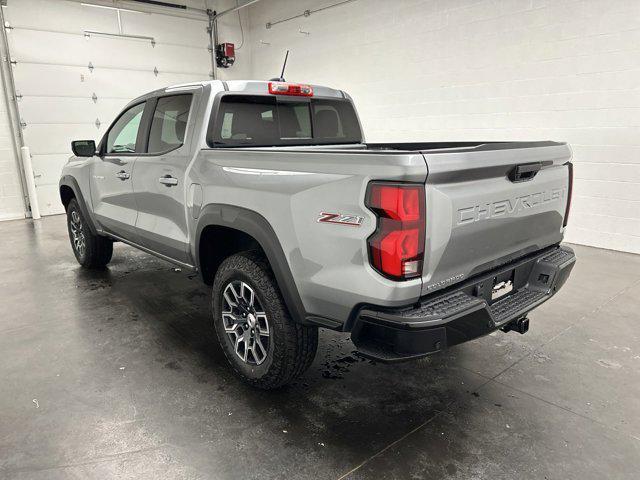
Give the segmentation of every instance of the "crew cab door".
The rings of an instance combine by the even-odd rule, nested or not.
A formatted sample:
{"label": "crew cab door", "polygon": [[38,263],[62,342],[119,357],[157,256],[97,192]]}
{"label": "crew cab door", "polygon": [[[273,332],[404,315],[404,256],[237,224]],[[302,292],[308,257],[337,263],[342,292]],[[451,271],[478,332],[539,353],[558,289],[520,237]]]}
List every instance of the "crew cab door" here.
{"label": "crew cab door", "polygon": [[145,108],[147,102],[142,102],[124,110],[112,125],[102,141],[100,158],[93,163],[91,182],[91,197],[96,218],[104,230],[131,241],[135,241],[135,224],[137,216],[137,209],[133,193],[132,178],[134,165],[142,144],[141,125]]}
{"label": "crew cab door", "polygon": [[186,197],[185,172],[190,161],[189,146],[186,135],[190,133],[188,127],[189,115],[194,96],[192,93],[177,93],[162,96],[149,100],[150,119],[145,138],[146,142],[145,151],[137,158],[133,171],[133,184],[138,212],[136,223],[136,233],[140,245],[160,254],[187,264],[191,264],[185,203]]}

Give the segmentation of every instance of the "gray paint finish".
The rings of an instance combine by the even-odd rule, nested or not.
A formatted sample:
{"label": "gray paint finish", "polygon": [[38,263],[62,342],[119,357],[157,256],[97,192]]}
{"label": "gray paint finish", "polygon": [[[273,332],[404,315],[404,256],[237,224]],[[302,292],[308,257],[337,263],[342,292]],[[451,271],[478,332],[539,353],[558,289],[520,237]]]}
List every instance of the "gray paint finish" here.
{"label": "gray paint finish", "polygon": [[[424,153],[430,171],[426,182],[427,210],[426,260],[423,275],[423,295],[437,290],[440,284],[452,278],[461,279],[497,265],[506,258],[532,252],[561,241],[564,233],[563,223],[568,195],[568,168],[565,164],[571,159],[569,147],[565,144],[543,147],[518,149],[516,145],[509,150],[469,151],[438,153]],[[507,177],[515,164],[539,163],[544,165],[532,180],[514,184]]]}
{"label": "gray paint finish", "polygon": [[355,358],[347,335],[323,329],[316,362],[295,384],[276,392],[256,391],[238,382],[229,370],[211,327],[208,289],[159,259],[117,243],[113,262],[104,271],[88,272],[79,267],[70,249],[63,215],[37,221],[0,222],[2,313],[0,317],[0,381],[0,479],[23,480],[83,478],[208,479],[256,478],[337,479],[350,472],[349,479],[462,478],[523,479],[555,478],[584,480],[635,479],[640,468],[640,387],[638,317],[640,306],[640,256],[575,246],[579,259],[566,286],[554,298],[531,313],[531,330],[525,335],[496,333],[418,362],[391,365],[375,364]]}
{"label": "gray paint finish", "polygon": [[[110,158],[72,159],[62,174],[76,176],[83,192],[91,189],[97,227],[185,265],[197,266],[196,233],[202,226],[193,206],[230,205],[247,209],[266,219],[275,233],[307,316],[322,316],[343,324],[358,305],[400,306],[412,304],[424,295],[519,255],[561,242],[564,233],[562,225],[567,195],[567,162],[571,156],[567,144],[539,143],[525,148],[521,143],[467,144],[463,147],[446,149],[440,144],[424,144],[426,149],[397,146],[337,145],[330,147],[207,148],[206,137],[215,97],[228,92],[268,94],[267,82],[213,81],[166,88],[131,101],[130,106],[159,95],[188,92],[194,95],[184,146],[166,155],[127,157],[132,160],[131,177],[126,186],[110,177],[118,170],[108,166]],[[399,283],[383,277],[369,265],[367,238],[376,230],[376,216],[364,205],[366,188],[371,180],[426,183],[427,207],[424,276]],[[506,175],[516,164],[542,162],[544,167],[531,182],[511,183]],[[321,211],[363,217],[362,225],[355,228],[316,222]],[[351,99],[340,91],[314,85],[314,96]],[[158,177],[170,174],[179,180],[174,188],[158,184]],[[534,204],[536,198],[555,194],[553,201]],[[481,218],[484,210],[492,211],[490,219]],[[132,198],[139,211],[127,208]],[[479,220],[459,223],[469,218],[469,212]]]}

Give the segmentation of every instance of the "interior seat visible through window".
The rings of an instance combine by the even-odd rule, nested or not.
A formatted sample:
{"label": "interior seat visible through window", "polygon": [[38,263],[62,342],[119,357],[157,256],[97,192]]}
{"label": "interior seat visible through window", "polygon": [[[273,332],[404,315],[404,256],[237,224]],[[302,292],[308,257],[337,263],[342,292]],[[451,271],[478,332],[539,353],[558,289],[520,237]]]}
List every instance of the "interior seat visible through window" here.
{"label": "interior seat visible through window", "polygon": [[148,149],[148,153],[158,153],[167,152],[183,145],[184,141],[189,112],[192,98],[192,94],[184,94],[172,96],[162,97],[158,99],[151,126],[149,138]]}
{"label": "interior seat visible through window", "polygon": [[231,134],[231,139],[260,141],[270,138],[276,134],[276,126],[272,120],[265,116],[263,111],[256,109],[254,105],[241,103],[236,106],[232,113]]}
{"label": "interior seat visible through window", "polygon": [[259,146],[304,145],[342,143],[359,143],[363,140],[359,124],[351,102],[344,99],[315,98],[302,100],[262,95],[245,95],[227,94],[221,99],[215,120],[211,122],[207,140],[210,146]]}
{"label": "interior seat visible through window", "polygon": [[326,109],[322,110],[317,110],[315,114],[314,122],[316,136],[324,138],[334,138],[338,137],[340,128],[338,115],[336,111],[332,109]]}

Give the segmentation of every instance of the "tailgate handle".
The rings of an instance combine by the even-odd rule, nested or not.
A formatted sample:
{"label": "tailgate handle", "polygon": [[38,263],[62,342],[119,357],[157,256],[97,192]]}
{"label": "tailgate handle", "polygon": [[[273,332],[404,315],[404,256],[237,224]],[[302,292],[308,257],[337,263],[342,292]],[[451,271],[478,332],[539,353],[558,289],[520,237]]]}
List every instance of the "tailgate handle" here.
{"label": "tailgate handle", "polygon": [[517,166],[510,171],[509,175],[509,179],[513,182],[521,182],[528,181],[534,178],[535,176],[542,167],[542,163],[540,161],[535,163],[523,164]]}

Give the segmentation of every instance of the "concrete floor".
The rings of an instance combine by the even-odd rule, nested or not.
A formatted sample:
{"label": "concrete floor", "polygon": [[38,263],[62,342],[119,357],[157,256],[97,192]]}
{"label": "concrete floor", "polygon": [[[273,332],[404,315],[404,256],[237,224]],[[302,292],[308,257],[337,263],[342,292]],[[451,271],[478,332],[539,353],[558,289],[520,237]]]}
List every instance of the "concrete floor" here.
{"label": "concrete floor", "polygon": [[531,314],[531,330],[525,335],[497,333],[419,362],[396,365],[375,364],[354,357],[347,335],[323,331],[315,365],[294,385],[277,392],[258,392],[242,385],[231,374],[211,331],[207,288],[159,260],[118,243],[112,263],[106,271],[90,272],[79,269],[68,243],[64,217],[0,223],[0,312],[0,478],[23,479],[94,478],[168,478],[405,479],[409,478],[566,479],[639,478],[640,463],[640,256],[577,246],[578,262],[566,286],[555,298]]}

